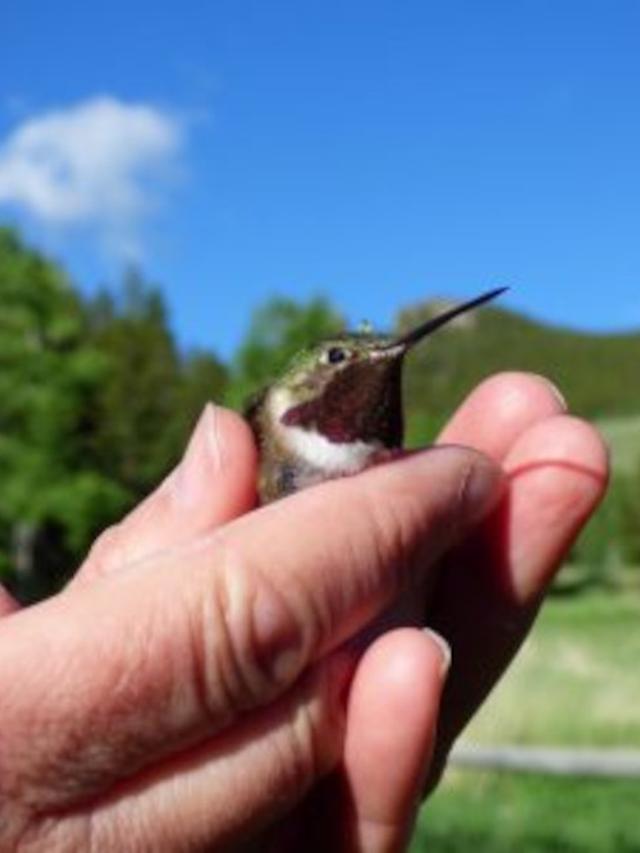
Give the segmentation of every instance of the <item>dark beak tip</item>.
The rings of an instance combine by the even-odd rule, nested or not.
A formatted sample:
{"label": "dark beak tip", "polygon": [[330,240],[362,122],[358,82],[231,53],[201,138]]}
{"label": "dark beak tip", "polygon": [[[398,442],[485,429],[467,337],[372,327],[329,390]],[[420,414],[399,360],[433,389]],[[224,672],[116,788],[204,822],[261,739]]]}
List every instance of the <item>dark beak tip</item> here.
{"label": "dark beak tip", "polygon": [[509,290],[509,286],[503,286],[484,293],[474,299],[460,304],[425,322],[394,341],[390,346],[404,346],[404,352],[428,335],[457,317],[479,306],[496,298]]}

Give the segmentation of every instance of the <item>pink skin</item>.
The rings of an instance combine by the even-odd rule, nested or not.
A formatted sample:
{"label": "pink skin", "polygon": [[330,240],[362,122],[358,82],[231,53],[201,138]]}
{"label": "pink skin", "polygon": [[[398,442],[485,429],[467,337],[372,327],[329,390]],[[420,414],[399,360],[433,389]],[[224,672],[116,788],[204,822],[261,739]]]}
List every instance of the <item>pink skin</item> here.
{"label": "pink skin", "polygon": [[[18,613],[10,598],[1,598],[0,704],[0,847],[26,849],[203,850],[253,835],[257,849],[299,849],[298,835],[339,839],[330,849],[382,851],[403,850],[427,773],[434,783],[448,746],[502,672],[528,630],[544,590],[573,539],[602,496],[607,477],[607,454],[593,428],[565,414],[562,402],[543,379],[521,374],[502,374],[482,383],[453,417],[441,440],[478,449],[493,461],[461,448],[431,451],[317,488],[254,512],[255,452],[248,427],[234,413],[207,408],[180,467],[124,521],[101,537],[66,592],[43,604]],[[412,622],[434,624],[453,646],[453,662],[440,708],[447,667],[440,640],[412,626],[382,633],[359,657],[345,641],[391,604],[407,585],[411,585]]]}

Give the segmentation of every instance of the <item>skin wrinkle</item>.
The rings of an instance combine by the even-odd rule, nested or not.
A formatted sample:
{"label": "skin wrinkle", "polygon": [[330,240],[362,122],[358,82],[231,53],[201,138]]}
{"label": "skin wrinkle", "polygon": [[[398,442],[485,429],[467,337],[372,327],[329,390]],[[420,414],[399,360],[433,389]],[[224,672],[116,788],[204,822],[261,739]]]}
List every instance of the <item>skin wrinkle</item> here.
{"label": "skin wrinkle", "polygon": [[[9,727],[3,725],[0,730],[0,809],[8,803],[14,803],[21,809],[28,811],[25,804],[21,802],[20,793],[24,783],[23,779],[27,775],[22,765],[20,743],[13,737]],[[16,702],[15,693],[19,695],[22,684],[16,679],[3,679],[2,704],[3,716],[10,715]],[[24,728],[32,727],[33,732],[39,732],[38,715],[42,709],[38,706],[31,706],[21,716],[21,722]],[[31,668],[27,667],[23,672],[23,678],[30,681],[34,678]],[[6,627],[7,623],[3,621],[2,625]]]}
{"label": "skin wrinkle", "polygon": [[310,787],[320,765],[319,752],[315,730],[319,726],[314,726],[310,710],[304,702],[296,708],[292,708],[289,724],[291,737],[282,741],[279,737],[273,738],[273,748],[278,757],[277,762],[278,791],[286,791],[285,797],[293,795],[302,797]]}
{"label": "skin wrinkle", "polygon": [[[291,596],[278,589],[272,578],[256,564],[250,566],[223,539],[219,536],[215,572],[206,569],[209,593],[195,601],[201,624],[193,629],[196,658],[202,658],[196,665],[201,671],[205,703],[210,717],[214,714],[216,704],[231,708],[230,717],[267,702],[294,681],[317,642],[318,631],[309,629],[316,622],[310,616],[311,608],[302,608],[300,602],[309,603],[312,599],[308,592],[298,596],[295,607],[290,602]],[[268,665],[273,651],[268,648],[262,649],[256,626],[255,606],[266,599],[275,604],[276,620],[283,624],[286,644],[289,648],[286,671],[276,672]],[[303,579],[297,576],[290,585],[302,585]],[[304,609],[305,616],[296,614]]]}
{"label": "skin wrinkle", "polygon": [[[186,607],[188,613],[196,612],[202,608],[203,601],[211,601],[211,595],[202,595],[202,590],[212,587],[211,578],[217,579],[212,589],[220,591],[221,586],[217,578],[217,574],[222,574],[218,562],[225,563],[222,555],[230,553],[225,542],[226,537],[220,533],[215,533],[206,537],[198,543],[190,548],[180,550],[181,557],[196,559],[205,552],[208,559],[197,574],[200,579],[197,583],[194,577],[194,582],[190,587],[194,591],[191,609],[188,603]],[[203,625],[224,627],[227,621],[208,612],[199,616]],[[193,619],[186,618],[186,624],[191,623],[190,632],[191,636],[187,643],[192,649],[195,642],[196,647],[202,644],[202,637],[194,641],[193,634]],[[225,726],[228,722],[226,714],[222,719],[218,710],[216,718],[219,726]],[[224,680],[216,677],[211,680],[218,689]],[[208,664],[206,668],[219,673],[220,669],[214,665]],[[215,554],[215,565],[211,566],[210,553]],[[211,716],[212,701],[208,698],[207,704],[210,710],[209,717]],[[207,697],[213,697],[213,692],[208,688]],[[140,569],[145,570],[140,563]],[[136,571],[133,566],[130,571]],[[212,576],[212,569],[216,570]],[[200,633],[200,627],[196,631]]]}
{"label": "skin wrinkle", "polygon": [[[254,831],[273,817],[272,790],[283,792],[279,799],[283,813],[302,797],[300,775],[292,779],[288,764],[290,748],[299,748],[299,762],[304,776],[312,772],[314,764],[317,772],[324,773],[336,766],[344,732],[344,707],[340,699],[345,679],[350,671],[351,661],[347,658],[338,658],[308,672],[277,704],[248,715],[235,731],[221,734],[221,739],[194,751],[192,760],[188,755],[169,760],[168,774],[180,770],[180,766],[193,760],[199,764],[213,768],[227,763],[225,780],[221,789],[220,774],[213,771],[212,808],[216,810],[215,792],[229,794],[241,781],[244,787],[237,803],[240,813],[232,816],[222,807],[217,837],[208,835],[208,849],[223,850],[223,843],[230,833],[237,833],[243,824]],[[114,823],[125,823],[131,811],[131,801],[124,798],[114,803],[116,810],[101,814],[98,823],[109,832]],[[183,847],[172,843],[173,825],[169,825],[169,835],[165,836],[165,850],[203,850],[202,839],[195,825],[191,843]],[[257,774],[248,781],[237,759],[247,750],[258,752]],[[167,766],[149,769],[146,781],[142,779],[142,791],[167,775]],[[155,795],[151,792],[151,815],[156,814],[167,796],[172,796],[170,788]],[[301,730],[294,734],[302,746],[291,747],[293,723]],[[260,797],[247,796],[246,782],[256,787]],[[112,848],[120,853],[132,849],[125,843]],[[275,748],[279,757],[275,765],[269,756]],[[296,707],[307,704],[304,720]],[[150,803],[147,795],[144,815],[148,815]],[[312,747],[314,751],[313,763],[308,756]],[[157,820],[162,821],[163,816],[159,811]],[[97,805],[103,810],[105,803]]]}
{"label": "skin wrinkle", "polygon": [[[256,701],[259,694],[257,686],[251,686],[245,671],[246,665],[242,662],[237,640],[233,640],[233,626],[229,624],[230,601],[234,595],[229,588],[229,578],[233,577],[233,584],[238,586],[238,574],[242,574],[242,566],[234,566],[234,572],[227,571],[229,548],[225,546],[220,554],[221,562],[212,576],[211,587],[205,596],[209,613],[200,608],[207,621],[200,626],[199,632],[201,640],[200,649],[202,677],[204,688],[204,703],[213,721],[221,706],[227,709],[229,723],[251,704],[251,696]],[[218,695],[221,687],[223,696]]]}
{"label": "skin wrinkle", "polygon": [[[329,659],[325,659],[314,672],[303,676],[303,690],[311,693],[315,685],[315,700],[311,703],[302,701],[292,709],[289,728],[292,736],[283,746],[277,738],[275,744],[281,757],[279,763],[285,776],[278,775],[279,780],[284,778],[284,789],[290,792],[289,797],[300,803],[310,790],[311,783],[322,779],[337,768],[342,751],[346,729],[345,685],[350,681],[355,664],[355,656],[339,651]],[[289,768],[292,753],[295,770],[293,774]],[[277,790],[283,790],[283,785],[279,782]]]}
{"label": "skin wrinkle", "polygon": [[[272,781],[276,790],[280,792],[279,799],[283,806],[287,803],[300,802],[309,791],[312,783],[334,769],[339,759],[344,733],[344,707],[340,704],[340,714],[337,709],[335,682],[342,683],[344,676],[336,678],[335,666],[322,664],[320,668],[303,676],[302,682],[296,689],[302,692],[301,700],[292,707],[285,730],[289,735],[282,738],[282,732],[277,732],[270,746],[278,756]],[[312,693],[316,696],[310,703],[309,699]]]}
{"label": "skin wrinkle", "polygon": [[[170,669],[171,675],[161,693],[162,700],[157,702],[158,723],[172,730],[184,728],[184,704],[176,705],[175,698],[176,684],[182,692],[184,682],[182,676],[185,663],[189,658],[189,644],[187,631],[183,629],[182,635],[173,633],[171,637],[166,636],[164,626],[166,615],[164,608],[152,608],[153,620],[139,627],[139,635],[137,639],[140,650],[135,669],[123,670],[121,678],[121,692],[127,701],[120,710],[125,719],[136,719],[135,712],[140,705],[136,687],[141,673],[147,673],[150,680],[155,670],[154,661],[163,660],[163,670]],[[148,729],[148,721],[146,717],[139,721],[142,733]],[[142,766],[146,765],[146,747],[133,752],[141,752]],[[134,741],[141,741],[140,733],[136,724],[133,735]],[[176,716],[167,720],[167,709],[172,709]],[[185,736],[188,740],[192,734],[185,728]],[[177,623],[182,626],[187,624],[187,620],[181,620]],[[164,653],[157,653],[160,646],[164,647]],[[175,607],[175,600],[170,606]]]}
{"label": "skin wrinkle", "polygon": [[[128,742],[139,745],[127,761],[130,768],[134,765],[144,765],[146,756],[143,742],[149,737],[149,720],[136,721],[135,715],[131,716],[130,709],[138,707],[137,689],[130,690],[132,684],[136,689],[141,682],[144,690],[144,680],[140,682],[139,673],[145,670],[144,656],[149,648],[147,626],[141,627],[142,657],[136,656],[136,662],[141,666],[136,666],[135,671],[124,674],[119,686],[110,683],[109,706],[105,711],[115,723],[110,728],[122,733],[109,745],[109,741],[102,740],[99,745],[105,756],[97,762],[98,771],[96,771],[96,754],[83,750],[81,742],[74,745],[72,728],[67,738],[70,745],[67,751],[74,755],[74,764],[67,775],[60,767],[61,755],[57,755],[51,769],[43,774],[43,764],[31,769],[38,782],[35,792],[42,787],[44,777],[46,790],[50,789],[59,796],[61,792],[60,780],[66,776],[72,781],[72,786],[86,788],[87,778],[78,777],[78,770],[87,765],[93,768],[92,777],[97,773],[104,778],[105,771],[109,776],[110,754],[120,754]],[[174,635],[169,643],[166,656],[159,654],[158,658],[167,661],[174,660],[173,669],[178,673],[181,669],[182,656],[174,653],[180,645]],[[167,703],[160,701],[155,703],[161,710],[161,723],[166,723],[164,717]],[[46,783],[47,773],[55,775],[56,782],[47,788]],[[126,731],[122,732],[123,727],[117,724],[118,716],[128,721]],[[103,710],[100,706],[96,711],[96,723]],[[123,696],[124,703],[116,701],[119,693]],[[37,795],[36,801],[42,808],[41,795]],[[171,680],[167,689],[170,691],[176,680]],[[95,790],[95,784],[89,779],[90,789]],[[136,641],[129,636],[126,641],[130,644]],[[73,796],[73,792],[66,792],[64,797]],[[158,620],[162,621],[162,613],[157,613]],[[55,803],[47,803],[46,807],[51,808]],[[103,780],[100,787],[106,787]],[[121,774],[114,774],[118,779]],[[37,730],[43,729],[40,725]]]}
{"label": "skin wrinkle", "polygon": [[60,825],[48,817],[43,819],[34,818],[29,821],[19,834],[10,839],[4,837],[0,838],[3,844],[10,842],[11,847],[5,847],[13,853],[40,853],[44,850],[48,850],[54,853],[62,853],[63,849],[56,841],[55,835],[65,834],[64,827],[61,831]]}
{"label": "skin wrinkle", "polygon": [[[306,661],[307,644],[297,639],[304,636],[303,622],[295,617],[295,608],[289,607],[283,594],[277,590],[271,578],[255,565],[249,566],[238,554],[232,555],[230,547],[225,547],[213,578],[219,601],[217,612],[217,622],[223,634],[220,649],[210,648],[210,662],[207,666],[207,682],[211,691],[218,682],[217,672],[221,674],[226,684],[230,706],[241,712],[267,702],[294,681]],[[265,641],[259,637],[256,622],[256,605],[264,598],[270,599],[270,603],[276,602],[277,620],[285,626],[285,640],[290,649],[287,672],[276,672],[269,665],[272,649],[262,647]]]}
{"label": "skin wrinkle", "polygon": [[[320,649],[324,648],[327,638],[333,635],[337,621],[335,607],[332,607],[333,598],[326,589],[320,592],[318,582],[299,572],[289,578],[286,587],[277,587],[266,572],[260,571],[264,581],[272,586],[275,595],[280,597],[281,601],[286,604],[290,613],[297,613],[296,619],[300,636],[304,638],[303,646],[304,650],[303,655],[306,660],[317,657]],[[343,593],[345,587],[341,585],[339,592]]]}
{"label": "skin wrinkle", "polygon": [[[251,594],[245,609],[244,621],[240,620],[246,634],[246,645],[250,652],[253,668],[258,672],[269,695],[277,695],[293,683],[303,668],[307,659],[309,646],[307,638],[312,622],[301,613],[300,601],[305,599],[298,595],[294,598],[288,588],[287,593],[278,587],[277,579],[257,563],[253,563],[246,571],[251,579]],[[298,591],[297,577],[291,584]]]}
{"label": "skin wrinkle", "polygon": [[[190,629],[190,655],[192,679],[197,705],[204,720],[208,720],[207,727],[213,729],[220,723],[220,710],[214,708],[212,700],[213,693],[211,673],[214,669],[210,662],[215,654],[210,650],[216,646],[216,637],[224,627],[224,621],[219,618],[220,607],[213,604],[217,599],[216,594],[200,596],[194,607],[187,606],[187,619]],[[222,707],[231,707],[231,689],[222,669],[215,686],[220,695]],[[233,715],[229,711],[227,723],[231,721]]]}
{"label": "skin wrinkle", "polygon": [[[140,674],[154,671],[148,664],[158,657],[156,642],[149,637],[162,636],[162,632],[147,621],[144,626],[140,626],[137,635],[127,637],[128,646],[137,648],[134,658],[136,662],[135,669],[114,668],[113,675],[109,679],[109,704],[105,711],[111,724],[109,728],[113,734],[101,740],[99,744],[77,744],[69,751],[75,756],[67,774],[60,767],[60,756],[53,770],[59,778],[73,779],[72,789],[79,788],[79,793],[74,796],[71,791],[72,802],[81,794],[81,798],[86,797],[86,791],[95,792],[99,781],[99,788],[109,787],[104,778],[110,776],[113,784],[121,778],[121,773],[111,770],[115,756],[127,755],[126,763],[131,775],[146,764],[147,752],[145,741],[149,728],[149,720],[138,718],[135,712],[140,705],[140,697],[148,689]],[[171,661],[178,643],[165,643],[167,654],[161,657],[166,661]],[[157,702],[162,709],[161,720],[166,726],[165,713],[166,702]],[[178,655],[179,661],[171,668],[180,671],[183,655]],[[162,621],[162,613],[154,613],[156,624]],[[169,681],[164,692],[169,695],[173,681]],[[97,719],[104,713],[100,706],[96,711]],[[87,767],[92,768],[88,778],[83,771]],[[56,803],[49,803],[46,808],[56,807]],[[49,786],[55,791],[59,789],[56,784]],[[122,759],[117,759],[118,765],[122,764]],[[69,804],[65,796],[65,806]],[[119,726],[118,720],[124,721]],[[82,739],[86,739],[88,732]]]}
{"label": "skin wrinkle", "polygon": [[[54,807],[64,798],[72,796],[73,788],[79,785],[78,770],[71,765],[71,775],[65,775],[64,768],[69,756],[74,756],[82,749],[83,739],[80,735],[72,713],[66,713],[66,728],[60,728],[57,719],[50,720],[46,716],[29,720],[20,708],[18,712],[20,719],[18,731],[14,733],[14,740],[23,756],[35,755],[39,761],[35,763],[27,761],[26,765],[18,764],[18,772],[14,780],[13,796],[32,812],[36,814],[50,807]],[[64,694],[64,679],[54,679],[58,695]],[[42,745],[54,743],[56,747],[52,756]],[[62,778],[67,782],[66,786],[61,785]],[[27,742],[28,749],[22,749]]]}
{"label": "skin wrinkle", "polygon": [[[263,597],[274,602],[277,609],[281,604],[285,616],[282,621],[293,626],[290,632],[294,637],[291,643],[299,649],[298,654],[302,662],[318,656],[325,649],[327,638],[333,635],[339,612],[344,612],[345,607],[338,607],[336,614],[332,612],[331,598],[335,598],[319,586],[323,581],[322,573],[317,577],[307,579],[302,572],[289,572],[284,585],[278,582],[281,576],[280,566],[262,568],[258,561],[247,565],[246,560],[237,566],[231,566],[228,575],[232,576],[237,572],[244,572],[249,576],[256,573],[254,600],[256,606]],[[319,544],[317,563],[326,563],[330,553],[323,542]],[[261,513],[281,513],[285,510],[286,498],[280,504],[262,508]],[[293,674],[283,681],[278,682],[280,687],[290,683],[300,670],[301,663],[293,667]],[[257,637],[256,614],[252,613],[253,638]],[[348,565],[360,560],[358,555],[352,560],[348,556],[341,561]],[[318,504],[318,510],[311,506],[307,508],[307,513],[313,515],[317,510],[322,511],[322,504]],[[340,594],[345,590],[342,584]],[[349,575],[345,572],[345,582]],[[326,607],[321,606],[326,599]]]}

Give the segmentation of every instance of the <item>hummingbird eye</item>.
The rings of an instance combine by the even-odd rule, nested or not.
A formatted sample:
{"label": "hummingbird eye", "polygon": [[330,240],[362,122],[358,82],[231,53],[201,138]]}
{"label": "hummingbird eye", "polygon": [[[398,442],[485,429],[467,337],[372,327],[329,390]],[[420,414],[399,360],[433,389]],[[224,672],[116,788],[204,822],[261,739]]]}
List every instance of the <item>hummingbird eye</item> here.
{"label": "hummingbird eye", "polygon": [[339,347],[331,347],[327,352],[326,356],[328,363],[333,364],[337,364],[347,359],[348,355],[347,351],[343,348]]}

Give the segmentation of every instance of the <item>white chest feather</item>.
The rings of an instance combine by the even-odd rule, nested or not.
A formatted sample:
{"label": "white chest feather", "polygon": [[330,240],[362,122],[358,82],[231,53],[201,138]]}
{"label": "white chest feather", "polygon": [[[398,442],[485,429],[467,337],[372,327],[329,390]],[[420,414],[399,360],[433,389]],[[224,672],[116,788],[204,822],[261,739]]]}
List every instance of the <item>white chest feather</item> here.
{"label": "white chest feather", "polygon": [[379,449],[379,444],[359,441],[344,443],[333,443],[319,433],[296,427],[285,427],[287,444],[296,455],[312,466],[319,468],[328,473],[341,474],[354,473],[366,467],[370,459]]}
{"label": "white chest feather", "polygon": [[292,452],[296,456],[311,467],[331,475],[349,474],[358,472],[367,466],[371,459],[381,448],[381,443],[359,441],[338,443],[331,441],[321,434],[313,430],[309,430],[296,426],[285,426],[281,421],[282,414],[293,404],[286,390],[279,390],[272,401],[272,415],[281,439]]}

